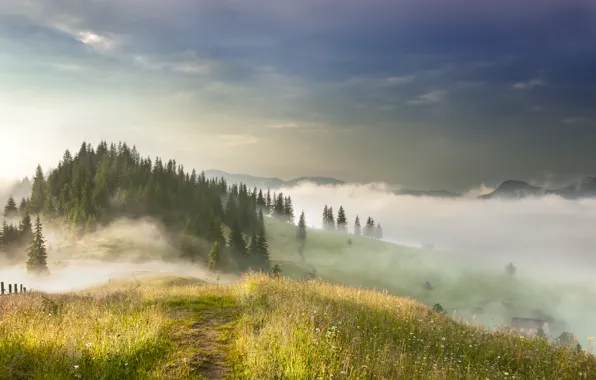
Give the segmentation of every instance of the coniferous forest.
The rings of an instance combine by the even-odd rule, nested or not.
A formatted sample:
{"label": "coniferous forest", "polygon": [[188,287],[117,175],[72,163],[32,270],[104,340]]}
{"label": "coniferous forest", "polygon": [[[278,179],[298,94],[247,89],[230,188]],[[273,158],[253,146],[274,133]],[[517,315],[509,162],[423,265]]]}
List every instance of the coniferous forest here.
{"label": "coniferous forest", "polygon": [[[180,258],[195,262],[203,262],[213,268],[224,270],[270,270],[269,251],[263,216],[269,215],[290,223],[295,222],[291,198],[282,194],[263,194],[262,190],[252,189],[241,183],[229,185],[224,179],[207,179],[203,173],[187,171],[173,159],[166,162],[159,158],[141,157],[138,151],[125,143],[109,144],[103,141],[96,147],[84,142],[76,154],[66,151],[56,168],[44,175],[41,166],[37,167],[30,196],[18,202],[11,197],[4,208],[4,223],[0,232],[0,250],[8,257],[15,246],[30,245],[45,255],[45,248],[40,224],[33,228],[30,215],[42,215],[46,221],[60,220],[73,236],[80,237],[119,218],[131,218],[152,217],[166,225],[171,243],[179,246]],[[22,219],[17,225],[6,222],[17,218]],[[36,252],[32,257],[41,256]]]}

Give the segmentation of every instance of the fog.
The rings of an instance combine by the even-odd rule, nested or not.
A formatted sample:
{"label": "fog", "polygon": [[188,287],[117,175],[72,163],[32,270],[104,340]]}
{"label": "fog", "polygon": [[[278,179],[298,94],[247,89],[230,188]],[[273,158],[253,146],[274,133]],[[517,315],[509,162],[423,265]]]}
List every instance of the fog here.
{"label": "fog", "polygon": [[64,292],[77,291],[105,284],[115,280],[134,280],[141,276],[175,276],[195,278],[206,282],[226,284],[237,281],[239,276],[226,274],[217,275],[202,265],[175,261],[176,249],[168,244],[163,226],[150,218],[138,220],[120,219],[94,233],[75,240],[57,223],[44,223],[44,235],[48,251],[48,265],[51,275],[39,277],[28,275],[25,264],[11,265],[0,262],[0,281],[6,282],[5,288],[10,283],[22,284],[29,289],[50,292]]}
{"label": "fog", "polygon": [[[596,335],[596,255],[596,199],[568,200],[555,196],[518,200],[478,200],[476,196],[493,190],[482,186],[461,198],[440,198],[393,195],[394,188],[383,184],[320,186],[309,183],[303,183],[296,187],[283,189],[284,193],[291,194],[296,216],[304,210],[308,226],[320,228],[322,224],[322,212],[325,205],[332,206],[336,217],[340,205],[345,208],[351,229],[357,214],[364,226],[368,215],[383,226],[384,240],[402,245],[419,248],[424,244],[434,244],[434,250],[408,250],[408,259],[396,257],[395,251],[374,255],[372,260],[365,252],[357,250],[328,264],[340,271],[346,269],[348,283],[361,272],[369,271],[382,284],[386,284],[414,297],[425,297],[427,302],[438,302],[468,318],[475,315],[477,319],[487,325],[501,325],[513,316],[548,318],[556,333],[565,328],[583,338]],[[423,281],[424,275],[437,287],[432,295],[416,290],[406,289],[413,286],[411,281]],[[506,276],[504,268],[508,262],[513,262],[518,269],[514,277]],[[319,257],[311,257],[310,261],[319,261]],[[365,261],[379,261],[377,265]]]}

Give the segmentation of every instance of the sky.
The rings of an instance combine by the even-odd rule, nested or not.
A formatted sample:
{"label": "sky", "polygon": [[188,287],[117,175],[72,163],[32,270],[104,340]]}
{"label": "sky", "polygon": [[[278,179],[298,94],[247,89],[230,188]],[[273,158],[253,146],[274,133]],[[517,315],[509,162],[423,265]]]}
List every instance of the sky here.
{"label": "sky", "polygon": [[37,163],[45,167],[55,165],[66,148],[77,149],[83,141],[126,141],[146,155],[173,158],[189,167],[285,178],[304,176],[331,176],[348,181],[369,182],[380,181],[420,189],[463,190],[485,182],[493,186],[503,180],[554,181],[595,174],[596,135],[596,2],[591,0],[504,0],[497,2],[470,0],[295,0],[276,1],[254,0],[0,0],[0,177],[11,178],[32,174]]}

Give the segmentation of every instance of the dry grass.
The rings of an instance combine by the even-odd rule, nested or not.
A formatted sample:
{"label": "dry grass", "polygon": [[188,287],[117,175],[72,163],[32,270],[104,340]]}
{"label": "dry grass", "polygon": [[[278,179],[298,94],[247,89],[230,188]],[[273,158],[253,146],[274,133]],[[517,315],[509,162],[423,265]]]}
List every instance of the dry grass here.
{"label": "dry grass", "polygon": [[317,282],[298,282],[255,275],[233,286],[217,286],[170,279],[157,281],[144,280],[135,290],[122,291],[105,289],[90,295],[77,294],[57,296],[35,294],[0,297],[0,379],[65,379],[69,378],[116,379],[282,379],[596,379],[596,361],[593,356],[570,349],[554,347],[544,340],[523,338],[504,332],[493,334],[475,327],[463,325],[416,302],[379,293]]}

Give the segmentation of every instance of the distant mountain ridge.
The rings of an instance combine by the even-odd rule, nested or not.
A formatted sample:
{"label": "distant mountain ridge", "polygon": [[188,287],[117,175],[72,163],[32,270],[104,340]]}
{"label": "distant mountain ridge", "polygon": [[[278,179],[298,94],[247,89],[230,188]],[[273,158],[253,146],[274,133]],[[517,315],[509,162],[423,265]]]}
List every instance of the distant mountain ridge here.
{"label": "distant mountain ridge", "polygon": [[509,180],[505,181],[494,191],[488,194],[479,196],[480,199],[492,199],[496,198],[513,199],[520,199],[530,197],[534,197],[546,195],[557,195],[566,199],[575,199],[592,197],[596,197],[596,177],[585,177],[566,186],[558,189],[548,189],[543,187],[535,186],[523,181],[517,180]]}
{"label": "distant mountain ridge", "polygon": [[[533,185],[521,180],[509,180],[503,181],[497,189],[490,193],[476,197],[482,199],[504,198],[507,199],[521,199],[529,197],[534,197],[551,194],[560,196],[567,199],[574,199],[592,197],[596,197],[596,177],[585,177],[564,187],[556,189],[549,189]],[[348,184],[349,182],[329,177],[301,177],[285,181],[276,177],[261,177],[242,174],[233,174],[217,170],[208,170],[204,172],[208,178],[223,178],[230,183],[236,183],[241,182],[245,183],[250,187],[255,187],[264,189],[268,188],[272,189],[295,186],[302,182],[310,182],[319,185],[339,185]],[[400,189],[393,192],[398,195],[421,196],[440,198],[460,198],[464,194],[442,190],[424,190]]]}
{"label": "distant mountain ridge", "polygon": [[328,177],[301,177],[285,181],[276,177],[261,177],[243,174],[237,174],[229,173],[212,169],[204,171],[207,178],[224,178],[229,183],[244,183],[249,187],[255,187],[263,189],[273,189],[285,187],[292,187],[302,182],[310,182],[319,185],[341,185],[346,183],[344,181]]}

